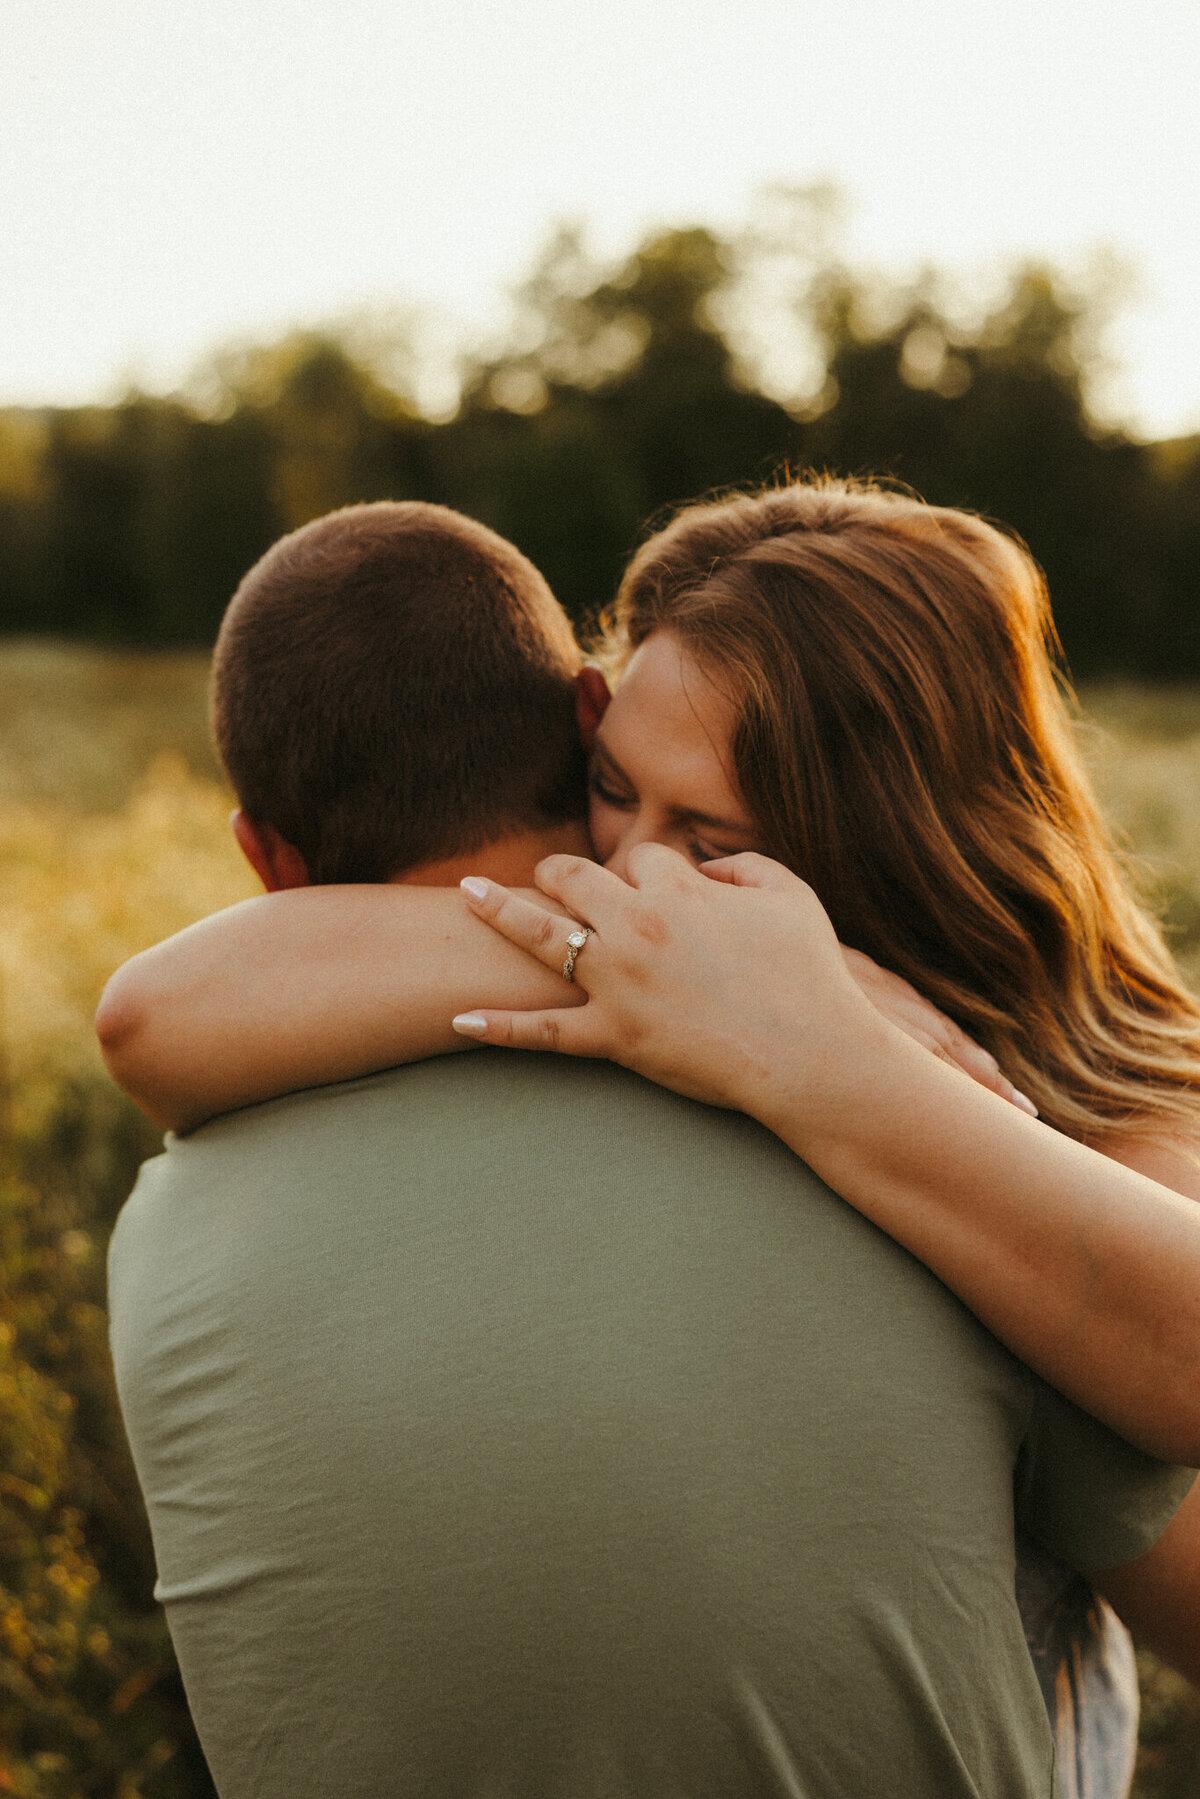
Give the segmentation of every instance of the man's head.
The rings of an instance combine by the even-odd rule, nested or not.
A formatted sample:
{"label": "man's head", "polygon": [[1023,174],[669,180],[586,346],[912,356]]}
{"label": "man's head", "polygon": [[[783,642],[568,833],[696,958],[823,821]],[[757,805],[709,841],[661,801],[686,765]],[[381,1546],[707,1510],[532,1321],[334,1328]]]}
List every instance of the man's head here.
{"label": "man's head", "polygon": [[246,574],[225,615],[213,660],[212,718],[217,746],[252,833],[292,854],[282,884],[381,881],[472,851],[509,835],[544,830],[584,815],[586,775],[575,722],[573,684],[581,657],[565,615],[537,570],[518,550],[485,527],[446,508],[417,502],[379,502],[338,511],[283,538]]}

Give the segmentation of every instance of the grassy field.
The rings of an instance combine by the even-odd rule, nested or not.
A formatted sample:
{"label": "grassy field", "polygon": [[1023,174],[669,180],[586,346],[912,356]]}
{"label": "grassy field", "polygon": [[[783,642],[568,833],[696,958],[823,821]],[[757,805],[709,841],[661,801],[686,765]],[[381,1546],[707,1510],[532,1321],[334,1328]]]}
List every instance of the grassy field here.
{"label": "grassy field", "polygon": [[102,985],[115,966],[142,946],[256,890],[227,828],[230,801],[209,746],[206,710],[207,659],[199,656],[107,654],[38,643],[0,647],[0,1002],[10,1093],[24,1113],[52,1107],[57,1083],[101,1074],[89,1022]]}
{"label": "grassy field", "polygon": [[1136,880],[1164,920],[1170,942],[1193,987],[1200,988],[1200,688],[1190,686],[1164,690],[1114,685],[1084,690],[1082,740],[1106,813],[1133,867]]}
{"label": "grassy field", "polygon": [[[7,1535],[0,1540],[0,1688],[32,1693],[46,1715],[30,1748],[0,1700],[0,1789],[40,1799],[111,1794],[117,1799],[190,1799],[207,1791],[171,1706],[169,1658],[154,1630],[148,1596],[113,1598],[123,1507],[132,1508],[128,1470],[104,1435],[116,1431],[104,1378],[100,1272],[104,1234],[138,1148],[151,1141],[105,1086],[89,1023],[103,982],[116,965],[140,948],[255,889],[226,828],[230,802],[207,742],[204,657],[108,653],[38,642],[0,644],[0,1081],[10,1141],[24,1146],[6,1216],[8,1275],[20,1256],[25,1299],[0,1320],[0,1347],[22,1343],[32,1376],[0,1370],[0,1388],[53,1414],[61,1442],[40,1423],[42,1513],[33,1506],[18,1580]],[[1200,689],[1151,691],[1111,685],[1085,694],[1084,745],[1105,803],[1146,892],[1154,897],[1190,979],[1200,984]],[[1145,1746],[1138,1790],[1143,1799],[1183,1795],[1181,1764],[1200,1744],[1200,1714],[1189,1690],[1145,1658]],[[66,1618],[66,1647],[37,1647],[49,1613]],[[71,1417],[91,1432],[87,1457],[70,1464]],[[48,1586],[38,1586],[37,1557],[48,1542],[55,1557]],[[52,1353],[30,1335],[61,1316]],[[43,1304],[37,1284],[43,1266],[56,1298]],[[15,1591],[26,1634],[11,1635]],[[75,1572],[61,1572],[71,1529]],[[120,1552],[136,1564],[137,1545]]]}

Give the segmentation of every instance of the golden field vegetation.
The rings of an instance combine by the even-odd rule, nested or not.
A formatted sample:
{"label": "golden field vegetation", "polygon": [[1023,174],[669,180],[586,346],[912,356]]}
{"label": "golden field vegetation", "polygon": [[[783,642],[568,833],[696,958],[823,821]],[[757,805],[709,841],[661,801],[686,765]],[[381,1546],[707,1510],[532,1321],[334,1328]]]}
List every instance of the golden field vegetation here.
{"label": "golden field vegetation", "polygon": [[[155,1136],[107,1086],[89,1024],[103,982],[117,964],[147,944],[255,890],[226,826],[230,802],[207,742],[204,656],[106,652],[33,641],[0,647],[0,1087],[7,1127],[0,1165],[2,1284],[0,1302],[0,1790],[32,1799],[196,1799],[211,1791],[190,1735],[164,1632],[149,1597],[151,1565],[108,1377],[102,1306],[104,1240],[138,1157],[152,1150]],[[1200,982],[1200,688],[1158,691],[1114,685],[1085,694],[1085,745],[1106,805],[1192,979]],[[1145,1744],[1137,1791],[1145,1799],[1184,1793],[1182,1764],[1200,1768],[1200,1707],[1185,1685],[1145,1658]]]}
{"label": "golden field vegetation", "polygon": [[207,659],[196,655],[104,654],[74,647],[22,642],[0,653],[0,988],[10,1095],[24,1111],[52,1106],[54,1083],[101,1073],[89,1023],[102,985],[114,966],[151,942],[255,890],[227,827],[230,802],[209,746],[206,710]]}

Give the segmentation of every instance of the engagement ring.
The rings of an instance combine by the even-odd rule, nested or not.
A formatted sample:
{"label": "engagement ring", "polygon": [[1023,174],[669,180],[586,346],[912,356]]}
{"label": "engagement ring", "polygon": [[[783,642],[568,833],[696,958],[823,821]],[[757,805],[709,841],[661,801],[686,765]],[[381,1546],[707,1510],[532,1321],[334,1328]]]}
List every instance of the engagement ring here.
{"label": "engagement ring", "polygon": [[574,982],[574,968],[577,955],[586,943],[592,932],[591,927],[583,927],[567,935],[567,954],[562,971],[563,978],[569,982]]}

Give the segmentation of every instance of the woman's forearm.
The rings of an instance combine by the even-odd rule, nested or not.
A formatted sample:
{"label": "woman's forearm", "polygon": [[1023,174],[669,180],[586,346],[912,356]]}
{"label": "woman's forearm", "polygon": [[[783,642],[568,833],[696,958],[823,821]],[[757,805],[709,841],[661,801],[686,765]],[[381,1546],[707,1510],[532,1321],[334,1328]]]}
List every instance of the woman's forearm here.
{"label": "woman's forearm", "polygon": [[112,976],[97,1012],[97,1030],[111,1075],[156,1122],[183,1132],[214,1115],[303,1087],[349,1079],[378,1069],[465,1046],[448,1024],[454,1011],[487,991],[502,1005],[568,1004],[585,997],[473,918],[457,889],[398,885],[312,887],[265,895],[216,914],[135,957]]}

